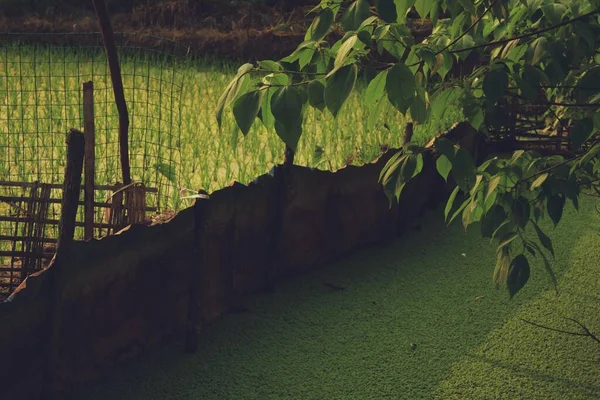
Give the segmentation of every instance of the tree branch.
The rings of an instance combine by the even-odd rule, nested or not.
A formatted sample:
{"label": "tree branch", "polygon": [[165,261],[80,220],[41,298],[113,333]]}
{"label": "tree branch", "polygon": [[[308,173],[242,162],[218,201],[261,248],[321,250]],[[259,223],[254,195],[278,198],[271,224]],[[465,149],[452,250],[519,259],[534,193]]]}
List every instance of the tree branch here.
{"label": "tree branch", "polygon": [[474,50],[490,46],[497,46],[505,44],[511,42],[515,40],[525,39],[531,37],[536,36],[549,31],[554,30],[559,28],[587,18],[593,16],[600,14],[600,8],[593,11],[580,16],[560,23],[552,26],[535,31],[524,34],[511,38],[504,39],[473,46],[466,48],[458,50],[453,50],[449,53],[456,53]]}
{"label": "tree branch", "polygon": [[518,183],[526,182],[543,174],[551,171],[556,168],[560,167],[569,163],[577,160],[583,157],[586,153],[582,153],[572,158],[566,160],[558,164],[551,166],[532,175],[524,179],[523,179]]}
{"label": "tree branch", "polygon": [[589,336],[585,333],[568,331],[554,328],[539,324],[525,319],[521,319],[522,321],[531,325],[551,331],[557,332],[560,333],[567,334],[575,336],[581,336],[585,337]]}
{"label": "tree branch", "polygon": [[584,331],[586,335],[595,341],[600,344],[600,339],[594,334],[584,325],[580,322],[572,318],[565,318],[575,323],[581,327]]}
{"label": "tree branch", "polygon": [[474,28],[483,18],[496,4],[500,0],[494,0],[474,22],[460,35],[456,38],[444,48],[435,53],[437,55],[447,50],[454,45]]}

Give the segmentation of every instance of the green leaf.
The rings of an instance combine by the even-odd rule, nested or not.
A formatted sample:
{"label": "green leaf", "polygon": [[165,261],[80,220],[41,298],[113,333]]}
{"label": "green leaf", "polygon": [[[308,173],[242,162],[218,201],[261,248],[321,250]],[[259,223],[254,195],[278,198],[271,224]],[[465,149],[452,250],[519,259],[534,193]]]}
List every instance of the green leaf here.
{"label": "green leaf", "polygon": [[496,202],[498,195],[498,191],[492,191],[489,196],[486,196],[484,200],[484,204],[483,209],[484,207],[484,212],[488,212],[494,205]]}
{"label": "green leaf", "polygon": [[247,93],[241,96],[233,103],[232,110],[237,124],[244,135],[247,135],[259,111],[264,91],[260,90],[256,90]]}
{"label": "green leaf", "polygon": [[465,230],[472,224],[480,220],[483,214],[483,210],[482,209],[474,198],[471,198],[471,202],[464,208],[462,216],[462,220],[463,226]]}
{"label": "green leaf", "polygon": [[599,131],[600,131],[600,113],[595,113],[592,118],[593,122],[593,126],[594,130]]}
{"label": "green leaf", "polygon": [[381,97],[378,101],[375,102],[375,106],[370,110],[369,115],[367,121],[367,130],[372,131],[381,115],[383,111],[389,103],[385,97]]}
{"label": "green leaf", "polygon": [[390,23],[395,23],[398,17],[394,0],[375,0],[375,4],[377,11],[379,15],[385,22]]}
{"label": "green leaf", "polygon": [[500,176],[495,176],[490,179],[487,192],[486,194],[485,201],[489,198],[492,193],[494,193],[500,182],[501,178]]}
{"label": "green leaf", "polygon": [[450,225],[459,214],[471,203],[471,199],[469,198],[468,197],[454,213],[448,222],[448,225]]}
{"label": "green leaf", "polygon": [[515,257],[510,264],[507,279],[507,286],[510,294],[510,298],[514,297],[515,294],[524,287],[528,280],[530,276],[530,268],[529,263],[526,257],[522,254]]}
{"label": "green leaf", "polygon": [[520,63],[526,54],[528,50],[528,45],[526,44],[520,44],[509,51],[505,59],[510,60],[516,63]]}
{"label": "green leaf", "polygon": [[523,96],[528,100],[532,102],[536,100],[538,96],[538,92],[536,88],[532,85],[530,81],[521,77],[517,75],[514,78]]}
{"label": "green leaf", "polygon": [[549,175],[549,173],[544,173],[540,175],[532,182],[530,189],[532,191],[539,187],[543,186],[542,185],[548,177]]}
{"label": "green leaf", "polygon": [[521,150],[523,149],[519,150],[515,150],[513,154],[510,161],[510,164],[514,164],[525,154],[525,150]]}
{"label": "green leaf", "polygon": [[484,122],[484,118],[481,101],[469,93],[465,93],[465,95],[462,100],[463,112],[468,121],[475,129],[479,129]]}
{"label": "green leaf", "polygon": [[470,190],[470,195],[473,196],[478,193],[478,191],[479,187],[483,181],[483,175],[479,174],[476,174],[475,177],[475,182],[471,189]]}
{"label": "green leaf", "polygon": [[320,41],[328,32],[334,19],[333,11],[329,8],[323,8],[317,17],[313,21],[306,33],[304,40],[307,41]]}
{"label": "green leaf", "polygon": [[416,167],[416,159],[413,154],[408,154],[408,156],[402,164],[400,171],[400,176],[404,181],[408,181],[413,175],[413,173]]}
{"label": "green leaf", "polygon": [[460,57],[458,58],[465,59],[471,54],[471,50],[459,51],[457,50],[461,50],[466,49],[473,47],[476,44],[473,38],[470,34],[466,34],[455,44],[453,50],[459,52],[455,53]]}
{"label": "green leaf", "polygon": [[367,0],[357,0],[352,3],[344,13],[341,19],[342,26],[346,32],[350,31],[354,31],[358,29],[361,24],[365,19],[369,17],[370,13],[369,4]]}
{"label": "green leaf", "polygon": [[462,94],[462,88],[452,88],[443,90],[436,93],[432,100],[431,112],[433,117],[438,120],[443,120],[445,114],[450,107],[449,106],[450,104],[454,104],[457,100]]}
{"label": "green leaf", "polygon": [[570,131],[570,137],[573,147],[577,150],[589,139],[596,133],[594,130],[594,124],[592,118],[584,118],[584,119],[577,121]]}
{"label": "green leaf", "polygon": [[512,213],[511,216],[516,224],[523,230],[527,224],[529,220],[531,209],[528,200],[524,197],[520,196],[512,203],[511,208]]}
{"label": "green leaf", "polygon": [[395,6],[396,4],[397,16],[397,20],[396,22],[400,23],[404,23],[406,20],[406,16],[410,8],[414,5],[415,1],[416,0],[394,0]]}
{"label": "green leaf", "polygon": [[335,118],[336,117],[344,103],[352,91],[357,80],[358,66],[353,64],[341,68],[327,80],[324,94],[325,104]]}
{"label": "green leaf", "polygon": [[322,112],[326,107],[324,98],[324,94],[325,86],[321,82],[317,81],[313,81],[309,83],[308,88],[309,104],[313,107],[318,109]]}
{"label": "green leaf", "polygon": [[[364,20],[361,24],[358,29],[359,39],[363,40],[360,36],[361,32],[368,33],[369,39],[370,42],[371,35],[374,31],[372,30],[373,26],[377,26],[378,18],[377,16],[373,15]],[[365,42],[365,43],[370,45],[370,43]],[[368,28],[366,29],[363,28]]]}
{"label": "green leaf", "polygon": [[456,154],[457,149],[451,141],[447,139],[442,137],[435,138],[434,145],[435,149],[442,155],[446,156],[450,162],[451,161],[454,160],[455,152]]}
{"label": "green leaf", "polygon": [[503,207],[499,205],[493,205],[489,211],[485,214],[481,222],[481,233],[483,237],[487,238],[491,238],[495,231],[500,227],[502,223],[506,221],[507,216],[505,211]]}
{"label": "green leaf", "polygon": [[511,220],[507,219],[505,221],[500,224],[492,234],[491,238],[490,239],[490,243],[494,238],[499,237],[503,237],[508,234],[508,231],[510,227],[510,221]]}
{"label": "green leaf", "polygon": [[243,78],[246,74],[252,70],[253,64],[247,63],[240,66],[234,79],[230,82],[221,96],[218,101],[216,109],[216,118],[219,129],[221,127],[222,119],[222,115],[225,107],[229,104],[236,98],[238,93],[240,89],[243,84]]}
{"label": "green leaf", "polygon": [[496,289],[498,289],[506,283],[509,271],[510,265],[510,255],[508,248],[504,247],[499,249],[497,253],[497,259],[495,268],[493,274],[493,281],[495,285]]}
{"label": "green leaf", "polygon": [[508,248],[509,244],[513,242],[515,239],[519,237],[519,234],[515,232],[512,232],[507,234],[507,236],[503,238],[498,247],[498,250],[501,250],[505,248]]}
{"label": "green leaf", "polygon": [[550,276],[554,286],[557,294],[558,294],[558,284],[556,276],[552,268],[548,259],[545,254],[544,255],[541,251],[539,252],[542,257],[546,271]]}
{"label": "green leaf", "polygon": [[458,185],[464,192],[468,192],[475,180],[475,171],[473,159],[467,150],[460,148],[456,153],[452,163],[452,175]]}
{"label": "green leaf", "polygon": [[427,107],[423,98],[418,94],[414,99],[414,100],[410,107],[410,114],[414,122],[419,124],[423,124],[427,120],[428,116],[428,112]]}
{"label": "green leaf", "polygon": [[267,129],[271,129],[274,127],[275,119],[272,113],[271,108],[271,100],[273,95],[277,89],[275,87],[271,87],[266,89],[262,99],[262,104],[260,109],[258,115],[261,120],[263,124]]}
{"label": "green leaf", "polygon": [[437,6],[437,2],[433,0],[416,0],[415,3],[415,8],[419,15],[421,19],[425,19],[430,12],[433,6],[434,2]]}
{"label": "green leaf", "polygon": [[595,35],[591,29],[589,25],[581,21],[577,21],[573,24],[578,35],[583,38],[591,49],[595,48],[596,40]]}
{"label": "green leaf", "polygon": [[396,63],[389,71],[386,79],[386,83],[385,87],[387,92],[390,103],[401,112],[405,113],[412,103],[415,96],[416,85],[414,76],[408,67],[402,63]]}
{"label": "green leaf", "polygon": [[277,62],[270,60],[263,60],[257,62],[260,68],[267,71],[282,71],[283,69],[281,65]]}
{"label": "green leaf", "polygon": [[436,161],[436,168],[438,172],[444,179],[447,183],[447,179],[452,167],[452,164],[450,160],[444,155],[440,155]]}
{"label": "green leaf", "polygon": [[277,90],[273,95],[271,101],[271,110],[275,119],[275,127],[277,135],[294,151],[296,151],[297,144],[302,132],[302,110],[304,102],[302,94],[293,86],[287,86]]}
{"label": "green leaf", "polygon": [[475,5],[473,0],[457,0],[460,5],[473,16],[477,15],[477,13]]}
{"label": "green leaf", "polygon": [[564,5],[555,3],[546,4],[541,7],[546,18],[550,21],[551,25],[556,25],[560,23],[563,15],[564,15],[567,9]]}
{"label": "green leaf", "polygon": [[266,91],[262,97],[262,104],[258,114],[264,126],[268,129],[274,128],[275,120],[271,110],[271,102],[273,94],[275,93],[279,86],[288,85],[289,83],[289,76],[283,73],[273,73],[266,75],[263,79],[264,85],[277,85],[262,89]]}
{"label": "green leaf", "polygon": [[412,178],[420,173],[422,169],[423,165],[422,154],[410,154],[405,158],[400,167],[400,172],[397,178],[395,194],[395,198],[399,199],[401,192],[405,186]]}
{"label": "green leaf", "polygon": [[548,53],[547,51],[548,43],[547,38],[542,36],[537,38],[533,40],[530,46],[530,64],[533,66],[537,65]]}
{"label": "green leaf", "polygon": [[344,66],[345,63],[348,59],[350,51],[352,50],[358,39],[357,35],[352,35],[343,42],[338,51],[334,63],[334,70],[328,74],[328,77]]}
{"label": "green leaf", "polygon": [[417,175],[422,172],[423,167],[424,163],[423,159],[423,155],[422,153],[418,153],[416,156],[416,158],[417,164],[414,172],[412,177],[414,178]]}
{"label": "green leaf", "polygon": [[600,143],[596,143],[595,145],[590,148],[578,163],[580,166],[584,166],[590,162],[600,154]]}
{"label": "green leaf", "polygon": [[369,84],[365,92],[365,102],[370,105],[373,105],[380,100],[383,96],[385,92],[385,87],[388,70],[384,70],[379,73]]}
{"label": "green leaf", "polygon": [[170,182],[175,186],[177,186],[177,176],[176,171],[174,166],[169,164],[163,163],[156,163],[155,165],[154,163],[154,168]]}
{"label": "green leaf", "polygon": [[554,252],[552,242],[550,238],[544,233],[536,223],[532,221],[532,223],[534,227],[541,244],[551,253],[554,258]]}
{"label": "green leaf", "polygon": [[457,185],[452,192],[446,204],[444,212],[445,221],[448,221],[448,217],[452,208],[460,188]]}
{"label": "green leaf", "polygon": [[392,156],[387,162],[381,172],[379,177],[379,181],[384,185],[387,185],[391,179],[392,176],[396,171],[400,165],[408,156],[408,155],[404,153],[399,151]]}
{"label": "green leaf", "polygon": [[493,103],[499,100],[504,94],[508,86],[509,81],[508,76],[506,72],[502,70],[493,70],[486,75],[483,81],[483,90],[487,98]]}
{"label": "green leaf", "polygon": [[299,66],[301,70],[305,67],[310,64],[312,60],[316,53],[315,48],[313,45],[312,47],[308,47],[301,50],[298,54],[298,58]]}
{"label": "green leaf", "polygon": [[550,197],[547,201],[547,211],[549,216],[553,222],[555,226],[559,223],[562,216],[565,200],[561,195],[556,194]]}

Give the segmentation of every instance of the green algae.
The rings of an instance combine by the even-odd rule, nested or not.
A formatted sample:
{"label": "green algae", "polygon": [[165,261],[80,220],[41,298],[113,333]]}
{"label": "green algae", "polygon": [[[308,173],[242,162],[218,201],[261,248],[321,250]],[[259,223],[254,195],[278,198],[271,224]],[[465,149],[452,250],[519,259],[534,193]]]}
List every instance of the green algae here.
{"label": "green algae", "polygon": [[[600,399],[599,345],[587,338],[560,334],[522,323],[523,318],[558,328],[576,330],[563,317],[574,317],[594,329],[600,327],[600,314],[596,311],[600,297],[600,218],[594,209],[595,201],[587,200],[579,213],[568,209],[559,228],[544,227],[554,239],[556,258],[553,265],[559,277],[560,292],[557,296],[541,261],[533,262],[531,279],[525,288],[509,301],[507,291],[493,289],[491,276],[495,260],[494,248],[473,229],[465,233],[460,226],[444,227],[439,211],[423,219],[420,230],[412,230],[386,247],[372,248],[358,252],[324,269],[279,285],[275,293],[254,296],[246,300],[247,312],[228,315],[202,331],[198,353],[191,355],[184,354],[181,343],[174,343],[117,369],[109,380],[83,390],[77,398],[86,399],[497,399]],[[335,290],[323,283],[331,283],[345,290]]]}

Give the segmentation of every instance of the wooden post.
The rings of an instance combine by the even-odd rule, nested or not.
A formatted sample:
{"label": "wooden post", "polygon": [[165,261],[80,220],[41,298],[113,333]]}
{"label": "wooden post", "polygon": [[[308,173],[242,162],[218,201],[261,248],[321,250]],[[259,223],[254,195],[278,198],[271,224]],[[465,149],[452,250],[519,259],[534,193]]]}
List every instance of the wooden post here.
{"label": "wooden post", "polygon": [[284,159],[284,163],[283,164],[285,168],[288,168],[293,165],[294,161],[294,158],[295,154],[292,148],[287,145],[285,145]]}
{"label": "wooden post", "polygon": [[408,122],[406,125],[405,129],[405,133],[404,135],[402,144],[403,146],[410,142],[412,140],[413,132],[413,122]]}
{"label": "wooden post", "polygon": [[129,123],[129,117],[123,89],[123,85],[116,44],[108,10],[105,0],[93,0],[94,6],[100,27],[108,62],[116,105],[118,110],[119,118],[119,136],[120,156],[122,171],[123,184],[128,186],[131,182],[131,178],[129,158],[128,133]]}
{"label": "wooden post", "polygon": [[85,166],[84,201],[84,240],[92,240],[94,236],[94,215],[95,159],[95,135],[94,112],[93,81],[83,83],[83,110],[84,126],[85,148]]}
{"label": "wooden post", "polygon": [[[194,209],[194,240],[192,248],[192,255],[196,262],[196,266],[192,268],[192,273],[190,281],[190,293],[188,307],[188,316],[185,341],[185,349],[187,353],[192,353],[196,352],[198,344],[199,304],[202,293],[203,271],[202,269],[204,264],[202,242],[204,235],[210,200],[200,198],[195,202]],[[209,195],[204,191],[200,191],[199,194]]]}
{"label": "wooden post", "polygon": [[63,192],[63,196],[61,204],[61,214],[59,222],[59,234],[56,255],[48,268],[51,292],[49,304],[49,313],[48,342],[45,377],[43,392],[43,398],[56,398],[56,366],[59,356],[61,317],[61,300],[64,284],[63,266],[72,246],[74,236],[77,211],[79,200],[83,162],[85,150],[85,141],[83,133],[73,129],[67,134],[67,163],[65,169]]}

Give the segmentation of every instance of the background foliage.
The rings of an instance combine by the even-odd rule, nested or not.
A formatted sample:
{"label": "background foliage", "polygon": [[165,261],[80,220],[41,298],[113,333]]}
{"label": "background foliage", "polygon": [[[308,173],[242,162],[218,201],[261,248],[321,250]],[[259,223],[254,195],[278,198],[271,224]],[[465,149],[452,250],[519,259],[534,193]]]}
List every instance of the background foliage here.
{"label": "background foliage", "polygon": [[[530,275],[529,257],[540,257],[554,280],[550,261],[554,253],[551,239],[539,226],[540,219],[548,217],[555,226],[560,222],[565,204],[569,200],[577,209],[580,196],[587,193],[598,194],[600,145],[598,141],[600,89],[596,83],[600,77],[600,58],[598,52],[600,2],[596,0],[573,2],[562,0],[459,0],[416,0],[340,1],[324,0],[314,10],[315,18],[305,35],[305,39],[292,54],[278,61],[268,60],[242,65],[218,102],[216,118],[220,125],[225,107],[230,106],[241,132],[247,135],[257,116],[267,128],[273,128],[289,150],[295,150],[302,133],[302,116],[308,106],[337,116],[356,84],[360,71],[375,71],[365,93],[370,108],[368,123],[372,128],[387,107],[393,107],[417,124],[443,117],[448,105],[458,103],[471,125],[489,137],[502,132],[512,154],[495,156],[486,160],[474,160],[467,151],[444,139],[436,140],[434,145],[439,154],[437,169],[444,179],[451,179],[457,184],[448,201],[445,212],[448,223],[461,216],[464,228],[479,222],[482,235],[497,243],[497,261],[493,276],[497,286],[506,285],[511,297],[525,285]],[[423,147],[408,143],[403,152],[394,155],[382,172],[381,181],[391,199],[399,198],[405,185],[421,172]],[[524,114],[541,105],[545,124],[534,133],[540,138],[564,134],[568,146],[549,149],[542,144],[529,149],[519,148],[520,140],[515,134],[514,109]],[[421,41],[413,34],[415,21],[407,16],[415,10],[419,17],[432,25],[431,33]],[[477,60],[475,67],[457,77],[449,72],[470,57]],[[343,30],[344,36],[332,45],[324,38],[333,30]],[[524,232],[534,230],[538,240],[529,240]]]}

